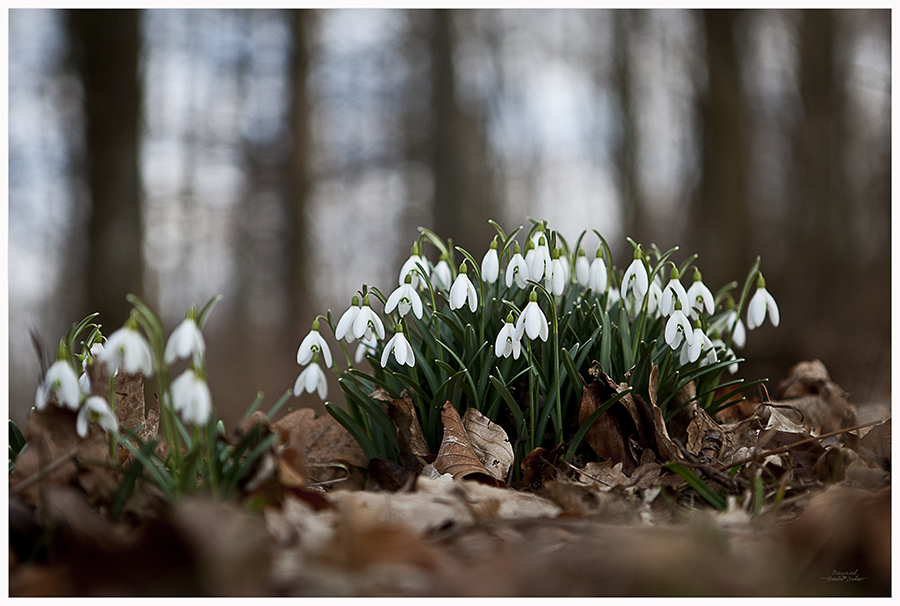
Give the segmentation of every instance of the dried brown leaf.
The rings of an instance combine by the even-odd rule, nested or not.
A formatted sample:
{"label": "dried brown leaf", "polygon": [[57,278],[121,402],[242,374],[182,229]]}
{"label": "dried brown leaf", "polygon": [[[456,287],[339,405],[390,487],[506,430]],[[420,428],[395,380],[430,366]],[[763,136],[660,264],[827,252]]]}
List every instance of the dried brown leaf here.
{"label": "dried brown leaf", "polygon": [[444,428],[444,433],[438,455],[434,463],[435,469],[442,474],[448,473],[455,478],[470,478],[495,484],[499,482],[480,461],[469,443],[468,435],[455,408],[449,401],[444,404],[441,417]]}
{"label": "dried brown leaf", "polygon": [[462,424],[468,436],[470,445],[481,463],[493,477],[500,481],[505,481],[514,460],[514,453],[508,437],[503,428],[493,422],[477,410],[470,407],[466,412],[462,420]]}
{"label": "dried brown leaf", "polygon": [[[585,439],[591,448],[601,457],[614,463],[622,462],[627,466],[629,471],[636,467],[636,462],[626,447],[626,442],[616,416],[613,410],[614,406],[602,414],[586,433]],[[598,382],[592,382],[584,386],[582,400],[579,412],[579,424],[585,423],[590,415],[616,392]]]}
{"label": "dried brown leaf", "polygon": [[377,388],[370,396],[374,399],[388,403],[387,414],[398,430],[398,459],[409,470],[418,473],[426,460],[430,458],[431,454],[417,415],[415,405],[405,390],[399,399],[392,398],[389,393],[381,388]]}

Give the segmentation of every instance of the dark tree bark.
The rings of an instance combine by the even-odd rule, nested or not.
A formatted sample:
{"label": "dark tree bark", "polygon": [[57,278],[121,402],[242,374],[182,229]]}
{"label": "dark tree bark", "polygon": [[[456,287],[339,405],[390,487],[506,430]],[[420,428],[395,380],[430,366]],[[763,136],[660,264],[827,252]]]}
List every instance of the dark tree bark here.
{"label": "dark tree bark", "polygon": [[141,294],[143,273],[139,175],[137,162],[141,95],[138,66],[141,45],[139,28],[140,12],[133,10],[70,10],[68,14],[68,25],[73,59],[83,84],[87,175],[92,206],[89,224],[87,271],[87,305],[90,311],[100,311],[100,321],[107,327],[118,327],[127,319],[131,307],[124,297],[129,293]]}
{"label": "dark tree bark", "polygon": [[733,10],[705,10],[703,19],[705,27],[708,75],[708,85],[705,97],[700,100],[703,135],[703,158],[699,200],[696,210],[696,223],[698,227],[699,263],[704,269],[704,279],[713,284],[723,284],[745,270],[751,261],[748,256],[748,242],[745,140],[743,125],[744,112],[741,91],[740,67],[735,42],[736,23],[738,12]]}

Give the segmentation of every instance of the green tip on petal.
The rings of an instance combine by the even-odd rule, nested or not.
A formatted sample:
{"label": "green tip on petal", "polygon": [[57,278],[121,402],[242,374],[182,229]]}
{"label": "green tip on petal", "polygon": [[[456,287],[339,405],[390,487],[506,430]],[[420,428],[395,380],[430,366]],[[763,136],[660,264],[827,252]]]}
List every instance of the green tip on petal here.
{"label": "green tip on petal", "polygon": [[352,306],[359,306],[359,299],[358,295],[354,294],[352,298]]}
{"label": "green tip on petal", "polygon": [[490,245],[490,248],[494,250],[496,250],[498,247],[497,236],[495,235]]}
{"label": "green tip on petal", "polygon": [[694,267],[694,282],[698,282],[703,280],[702,279],[701,273],[698,268]]}
{"label": "green tip on petal", "polygon": [[56,352],[56,360],[67,360],[69,356],[68,353],[68,348],[65,343],[64,339],[61,340]]}
{"label": "green tip on petal", "polygon": [[586,254],[582,247],[579,247],[578,254],[577,256],[579,257],[586,256]]}
{"label": "green tip on petal", "polygon": [[467,266],[465,261],[464,260],[461,264],[459,269],[459,273],[466,274],[467,272]]}
{"label": "green tip on petal", "polygon": [[551,252],[551,259],[558,259],[560,256],[560,252],[558,248],[553,248]]}
{"label": "green tip on petal", "polygon": [[365,295],[363,298],[363,306],[369,306],[370,304],[370,300],[368,295]]}
{"label": "green tip on petal", "polygon": [[196,323],[197,317],[197,310],[195,305],[192,305],[188,311],[185,317],[187,319],[194,320]]}
{"label": "green tip on petal", "polygon": [[405,281],[404,279],[405,284],[411,284],[412,274],[412,272],[408,272],[405,277]]}
{"label": "green tip on petal", "polygon": [[137,318],[137,311],[133,310],[127,321],[125,322],[124,327],[133,330],[137,331],[139,328],[139,324]]}
{"label": "green tip on petal", "polygon": [[506,323],[510,323],[510,324],[514,323],[514,319],[512,313],[513,312],[509,312],[506,319]]}
{"label": "green tip on petal", "polygon": [[757,284],[757,288],[761,289],[766,287],[766,282],[761,272],[760,271]]}
{"label": "green tip on petal", "polygon": [[521,254],[521,250],[518,242],[517,240],[514,244],[514,254]]}
{"label": "green tip on petal", "polygon": [[675,299],[675,304],[674,309],[676,310],[680,310],[682,309],[682,305],[680,300],[676,298]]}
{"label": "green tip on petal", "polygon": [[526,244],[526,252],[534,248],[534,244],[532,240],[529,239]]}
{"label": "green tip on petal", "polygon": [[403,326],[402,321],[399,321],[396,327],[396,332],[399,333],[403,333]]}
{"label": "green tip on petal", "polygon": [[533,289],[530,295],[529,300],[529,301],[534,302],[538,301],[537,300],[537,292],[534,290]]}
{"label": "green tip on petal", "polygon": [[312,330],[314,331],[318,331],[319,329],[319,321],[318,317],[313,321],[312,326]]}
{"label": "green tip on petal", "polygon": [[602,243],[597,245],[599,246],[598,247],[596,252],[595,255],[596,258],[603,258],[603,250]]}
{"label": "green tip on petal", "polygon": [[634,259],[642,259],[643,255],[642,253],[642,249],[641,245],[638,245],[635,249],[634,255]]}
{"label": "green tip on petal", "polygon": [[672,264],[672,268],[670,274],[670,279],[674,280],[678,280],[680,276],[680,274],[677,267],[673,262]]}
{"label": "green tip on petal", "polygon": [[694,322],[694,328],[701,328],[702,330],[702,326],[699,316]]}
{"label": "green tip on petal", "polygon": [[547,242],[545,236],[543,235],[541,235],[539,239],[539,246],[547,246]]}
{"label": "green tip on petal", "polygon": [[417,241],[413,243],[411,250],[411,255],[414,255],[418,256],[419,252],[418,241]]}

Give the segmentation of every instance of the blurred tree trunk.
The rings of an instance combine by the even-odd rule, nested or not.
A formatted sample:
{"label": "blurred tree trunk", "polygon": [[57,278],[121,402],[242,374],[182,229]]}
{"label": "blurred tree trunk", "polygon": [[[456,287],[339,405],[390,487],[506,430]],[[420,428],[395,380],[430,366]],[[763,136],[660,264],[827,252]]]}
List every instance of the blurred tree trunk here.
{"label": "blurred tree trunk", "polygon": [[624,223],[624,233],[639,242],[649,242],[642,201],[640,197],[640,186],[637,168],[638,132],[635,114],[635,104],[632,94],[633,81],[632,38],[642,16],[641,11],[620,9],[613,11],[613,46],[615,50],[613,79],[621,113],[621,134],[616,146],[615,159],[617,182],[620,194]]}
{"label": "blurred tree trunk", "polygon": [[85,141],[88,169],[87,179],[92,205],[89,226],[87,273],[87,304],[90,311],[99,311],[102,324],[110,329],[120,326],[130,313],[130,306],[125,299],[127,293],[142,293],[143,266],[139,179],[137,158],[139,139],[139,118],[141,95],[138,67],[141,46],[139,25],[141,12],[134,10],[69,10],[67,24],[72,54],[84,90]]}
{"label": "blurred tree trunk", "polygon": [[310,60],[310,35],[316,15],[310,10],[292,10],[291,21],[294,42],[289,83],[291,93],[290,114],[290,127],[292,135],[292,148],[289,160],[288,181],[290,189],[285,199],[290,223],[289,250],[289,317],[297,321],[304,317],[310,306],[310,298],[308,292],[308,250],[306,244],[308,239],[307,204],[311,188],[310,166],[311,148],[311,105],[308,97],[307,84]]}
{"label": "blurred tree trunk", "polygon": [[703,14],[706,36],[708,79],[706,95],[700,99],[703,136],[703,154],[699,201],[697,213],[699,263],[704,269],[704,279],[707,283],[722,284],[745,271],[751,261],[748,257],[748,223],[745,156],[746,140],[744,135],[740,69],[735,42],[737,10],[707,10]]}
{"label": "blurred tree trunk", "polygon": [[[799,81],[803,112],[796,137],[796,153],[800,175],[799,212],[795,218],[798,231],[804,237],[795,239],[798,259],[807,259],[811,266],[807,268],[809,277],[818,276],[817,284],[811,285],[820,297],[833,292],[853,262],[850,246],[850,208],[846,200],[844,179],[841,171],[843,139],[842,125],[843,105],[840,77],[836,73],[835,42],[835,17],[832,10],[803,10],[799,27],[800,55]],[[830,309],[834,302],[823,302]],[[822,267],[829,268],[823,276]]]}
{"label": "blurred tree trunk", "polygon": [[495,205],[487,158],[487,144],[483,121],[476,120],[462,111],[456,99],[456,77],[452,59],[457,37],[453,22],[454,12],[442,9],[430,11],[430,35],[428,40],[431,62],[431,107],[432,129],[430,162],[434,179],[433,215],[435,231],[443,238],[451,237],[455,243],[479,258],[479,251],[486,251],[490,240],[495,231],[487,222],[494,215]]}

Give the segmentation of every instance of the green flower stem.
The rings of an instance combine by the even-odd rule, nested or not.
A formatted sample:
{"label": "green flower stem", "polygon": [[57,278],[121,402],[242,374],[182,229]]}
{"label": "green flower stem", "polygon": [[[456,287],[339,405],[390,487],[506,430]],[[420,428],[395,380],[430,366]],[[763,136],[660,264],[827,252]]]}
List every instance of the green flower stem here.
{"label": "green flower stem", "polygon": [[533,359],[532,354],[531,340],[529,338],[526,343],[529,363],[528,382],[529,380],[529,452],[534,450],[535,446],[535,424],[536,398],[534,382],[534,377],[536,372],[531,364]]}
{"label": "green flower stem", "polygon": [[737,304],[735,318],[728,330],[728,335],[726,339],[726,350],[731,349],[733,335],[735,327],[743,310],[749,294],[750,287],[755,283],[759,273],[759,268],[761,261],[761,257],[757,256],[751,268],[743,287],[740,299]]}
{"label": "green flower stem", "polygon": [[[206,451],[210,488],[214,498],[219,498],[218,477],[217,468],[218,462],[215,449],[215,424],[212,420],[207,423],[205,440],[203,441],[203,445]],[[200,443],[199,437],[195,437],[195,445]],[[199,431],[196,427],[194,431]]]}
{"label": "green flower stem", "polygon": [[552,339],[552,349],[554,373],[554,387],[556,395],[555,407],[558,421],[556,427],[557,443],[563,442],[562,427],[561,392],[560,381],[559,346],[558,321],[555,298],[540,284],[535,283],[537,288],[548,299],[551,319],[550,320],[550,331]]}

